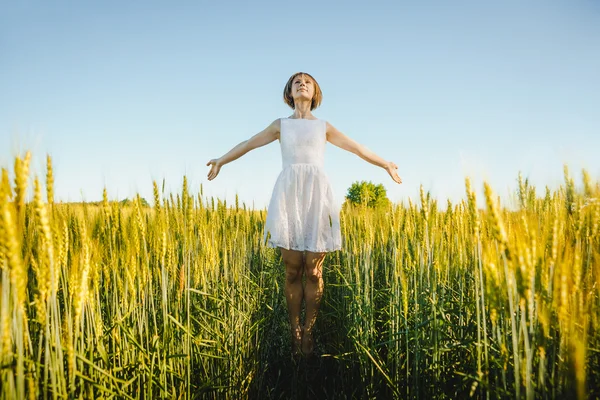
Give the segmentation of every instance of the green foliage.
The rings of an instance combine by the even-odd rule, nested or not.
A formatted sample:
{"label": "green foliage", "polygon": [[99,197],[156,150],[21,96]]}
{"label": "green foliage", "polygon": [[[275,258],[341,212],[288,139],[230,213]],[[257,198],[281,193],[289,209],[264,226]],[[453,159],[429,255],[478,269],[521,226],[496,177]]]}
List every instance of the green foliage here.
{"label": "green foliage", "polygon": [[[120,205],[125,206],[132,206],[133,204],[133,200],[127,198],[120,201]],[[140,203],[142,207],[150,207],[150,205],[145,198],[141,197],[140,198]],[[101,203],[99,202],[98,202],[99,204]]]}
{"label": "green foliage", "polygon": [[382,184],[376,185],[370,181],[363,181],[359,182],[357,181],[352,184],[347,193],[346,198],[346,202],[355,205],[362,205],[371,208],[377,208],[387,206],[390,204],[386,190]]}

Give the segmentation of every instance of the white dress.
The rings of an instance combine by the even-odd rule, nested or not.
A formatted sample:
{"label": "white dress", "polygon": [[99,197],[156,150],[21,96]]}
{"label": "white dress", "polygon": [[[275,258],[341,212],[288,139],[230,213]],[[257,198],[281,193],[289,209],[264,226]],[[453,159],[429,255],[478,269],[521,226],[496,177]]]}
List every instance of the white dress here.
{"label": "white dress", "polygon": [[331,186],[323,168],[326,142],[326,121],[318,120],[281,118],[280,139],[283,168],[276,181],[268,208],[264,234],[264,240],[269,248],[280,247],[294,250],[318,252],[328,252],[342,249],[339,214],[341,209],[335,202]]}

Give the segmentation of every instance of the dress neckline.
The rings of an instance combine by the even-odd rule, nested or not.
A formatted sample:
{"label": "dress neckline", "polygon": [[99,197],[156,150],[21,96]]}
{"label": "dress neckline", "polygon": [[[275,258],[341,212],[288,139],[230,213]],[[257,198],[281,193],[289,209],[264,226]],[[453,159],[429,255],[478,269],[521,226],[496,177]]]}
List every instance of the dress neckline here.
{"label": "dress neckline", "polygon": [[292,118],[286,117],[283,119],[294,120],[302,120],[313,121],[317,121],[320,119],[316,118],[315,119],[301,118]]}

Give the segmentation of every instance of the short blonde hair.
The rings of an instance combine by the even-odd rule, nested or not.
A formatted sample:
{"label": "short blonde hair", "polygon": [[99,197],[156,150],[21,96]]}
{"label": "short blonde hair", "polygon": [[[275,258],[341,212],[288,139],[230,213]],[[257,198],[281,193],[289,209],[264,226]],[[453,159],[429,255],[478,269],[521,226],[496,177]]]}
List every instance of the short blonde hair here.
{"label": "short blonde hair", "polygon": [[285,86],[283,93],[283,98],[285,103],[293,109],[295,108],[294,100],[292,96],[292,87],[294,79],[299,76],[305,76],[309,77],[312,81],[314,85],[314,93],[311,104],[311,111],[315,109],[320,106],[322,99],[322,92],[319,85],[315,79],[309,74],[304,72],[297,72],[291,76]]}

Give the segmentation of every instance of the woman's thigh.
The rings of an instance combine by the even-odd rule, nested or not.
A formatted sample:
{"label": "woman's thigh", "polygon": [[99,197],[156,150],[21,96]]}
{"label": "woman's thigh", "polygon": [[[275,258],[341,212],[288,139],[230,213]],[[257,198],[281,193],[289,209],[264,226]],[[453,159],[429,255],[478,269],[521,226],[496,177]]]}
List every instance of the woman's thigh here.
{"label": "woman's thigh", "polygon": [[290,250],[279,247],[286,268],[291,268],[295,269],[298,268],[302,268],[304,264],[304,252],[296,250]]}
{"label": "woman's thigh", "polygon": [[322,266],[325,258],[327,254],[326,252],[313,252],[307,251],[305,258],[305,270],[308,275],[314,275],[321,276],[322,272]]}

